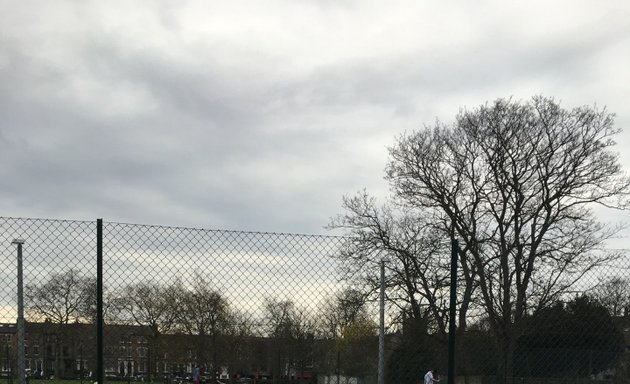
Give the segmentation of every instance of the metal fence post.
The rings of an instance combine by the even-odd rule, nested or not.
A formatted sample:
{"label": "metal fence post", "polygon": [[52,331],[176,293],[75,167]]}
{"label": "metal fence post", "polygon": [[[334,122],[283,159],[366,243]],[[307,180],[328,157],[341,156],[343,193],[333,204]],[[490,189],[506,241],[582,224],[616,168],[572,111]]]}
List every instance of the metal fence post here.
{"label": "metal fence post", "polygon": [[379,345],[378,368],[378,384],[385,384],[384,373],[384,358],[385,331],[384,317],[385,309],[384,311],[385,285],[384,281],[385,279],[385,261],[381,259],[380,276],[380,315],[379,338]]}
{"label": "metal fence post", "polygon": [[17,369],[18,383],[22,384],[26,384],[25,355],[25,327],[24,314],[23,291],[23,274],[22,251],[22,247],[25,241],[21,239],[13,239],[12,244],[17,244],[17,304],[18,308],[17,319]]}
{"label": "metal fence post", "polygon": [[97,296],[96,294],[97,302],[97,319],[96,323],[97,331],[97,362],[96,360],[97,367],[96,371],[98,384],[104,384],[104,351],[103,328],[104,324],[103,319],[103,244],[103,219],[97,219]]}
{"label": "metal fence post", "polygon": [[455,350],[456,324],[455,320],[456,314],[456,305],[457,295],[456,291],[457,281],[457,264],[458,242],[456,239],[452,239],[451,266],[450,302],[449,321],[449,338],[448,361],[448,384],[454,384],[455,380]]}

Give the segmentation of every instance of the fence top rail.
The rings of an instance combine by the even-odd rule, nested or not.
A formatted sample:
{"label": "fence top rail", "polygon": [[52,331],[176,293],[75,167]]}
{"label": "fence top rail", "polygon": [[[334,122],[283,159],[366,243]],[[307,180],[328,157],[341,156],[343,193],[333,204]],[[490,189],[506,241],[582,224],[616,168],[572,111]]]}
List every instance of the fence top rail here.
{"label": "fence top rail", "polygon": [[[118,221],[107,221],[103,220],[103,225],[112,225],[129,226],[149,228],[160,228],[178,230],[200,231],[217,233],[236,234],[270,235],[275,236],[299,237],[312,238],[327,238],[343,240],[349,238],[348,236],[323,234],[312,234],[296,232],[259,231],[231,229],[215,229],[190,226],[186,226],[134,223]],[[0,216],[0,220],[30,221],[39,222],[75,223],[86,224],[96,224],[96,220],[86,220],[62,219],[37,217],[26,217]]]}

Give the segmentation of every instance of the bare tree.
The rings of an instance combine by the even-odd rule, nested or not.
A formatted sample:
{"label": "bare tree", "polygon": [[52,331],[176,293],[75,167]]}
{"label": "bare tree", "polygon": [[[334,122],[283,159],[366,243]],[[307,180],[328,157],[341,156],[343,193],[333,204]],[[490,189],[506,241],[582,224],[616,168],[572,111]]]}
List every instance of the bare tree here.
{"label": "bare tree", "polygon": [[243,310],[233,308],[229,313],[227,317],[227,327],[225,331],[230,341],[224,345],[222,351],[226,358],[227,365],[232,371],[239,372],[253,372],[259,370],[260,366],[256,363],[260,363],[256,359],[256,341],[253,337],[256,333],[257,326],[254,322],[252,315]]}
{"label": "bare tree", "polygon": [[148,360],[147,379],[151,379],[152,372],[155,372],[155,367],[156,357],[163,354],[159,340],[161,336],[173,329],[177,315],[175,295],[173,286],[165,286],[153,281],[145,281],[126,286],[121,295],[112,301],[116,304],[111,307],[116,308],[118,316],[149,329],[148,338]]}
{"label": "bare tree", "polygon": [[390,161],[387,167],[387,177],[393,188],[396,197],[409,207],[416,208],[429,215],[450,221],[454,232],[461,241],[475,268],[475,277],[501,356],[501,375],[507,383],[511,380],[513,370],[512,359],[516,340],[525,314],[546,306],[575,285],[585,273],[609,261],[614,255],[601,251],[604,241],[618,230],[598,223],[590,207],[595,203],[615,207],[625,206],[630,181],[623,173],[616,154],[610,150],[614,143],[612,137],[620,131],[614,127],[612,115],[606,111],[588,107],[565,110],[551,98],[535,97],[530,103],[501,99],[472,111],[461,111],[452,127],[437,123],[432,127],[401,136],[390,150]]}
{"label": "bare tree", "polygon": [[[172,289],[177,316],[176,317],[178,325],[188,334],[198,336],[196,346],[198,363],[210,365],[216,370],[220,363],[218,353],[220,349],[218,344],[220,336],[226,333],[229,328],[229,321],[230,307],[228,302],[218,290],[213,289],[210,283],[200,275],[196,274],[191,287],[185,287],[181,281],[177,282]],[[211,349],[211,359],[209,363],[207,356],[207,349]],[[211,345],[206,345],[209,337]]]}
{"label": "bare tree", "polygon": [[68,328],[64,326],[72,322],[89,321],[94,320],[95,279],[81,275],[78,271],[71,269],[62,273],[52,272],[47,280],[40,285],[34,284],[28,284],[25,288],[25,307],[30,317],[36,320],[46,319],[45,324],[50,328],[47,332],[54,334],[56,341],[54,346],[57,350],[54,354],[56,375],[65,375],[63,363],[62,365],[63,348],[67,341],[72,339],[67,336]]}
{"label": "bare tree", "polygon": [[314,341],[316,322],[306,311],[296,306],[292,300],[281,300],[274,298],[266,298],[264,304],[266,331],[273,342],[273,349],[271,358],[274,369],[274,381],[281,375],[288,375],[304,369],[311,364],[313,359]]}
{"label": "bare tree", "polygon": [[167,287],[153,281],[146,281],[130,285],[125,288],[124,293],[119,301],[119,305],[124,314],[132,319],[136,324],[149,327],[154,335],[166,333],[170,331],[174,324],[177,314],[172,288]]}
{"label": "bare tree", "polygon": [[[124,308],[126,300],[125,293],[118,290],[112,290],[106,285],[104,285],[102,294],[103,318],[106,323],[115,323],[122,320],[126,321],[130,319],[123,317],[130,314],[124,312]],[[97,279],[94,277],[90,277],[86,279],[86,304],[82,312],[83,313],[82,318],[95,325],[97,321]]]}
{"label": "bare tree", "polygon": [[366,354],[365,351],[376,348],[378,326],[371,316],[366,306],[366,294],[356,288],[348,287],[325,300],[318,314],[324,338],[330,339],[330,344],[334,347],[325,349],[321,367],[331,375],[336,372],[351,376],[367,376],[376,372],[376,354]]}
{"label": "bare tree", "polygon": [[319,311],[318,317],[322,336],[326,338],[339,338],[343,333],[345,328],[353,323],[365,320],[369,320],[370,316],[367,310],[365,293],[355,288],[347,287],[347,288],[324,300]]}
{"label": "bare tree", "polygon": [[602,281],[592,292],[593,297],[606,308],[607,308],[611,316],[615,317],[626,316],[630,315],[630,280],[626,278],[616,276]]}
{"label": "bare tree", "polygon": [[[351,197],[344,197],[343,206],[346,212],[334,218],[328,228],[341,228],[346,230],[349,236],[340,255],[345,273],[344,278],[349,281],[360,281],[366,283],[368,295],[374,299],[378,296],[380,284],[380,260],[386,260],[387,275],[386,280],[387,300],[399,307],[401,318],[414,319],[424,322],[429,320],[432,327],[441,337],[445,338],[448,322],[450,267],[449,223],[425,212],[415,212],[405,207],[398,209],[394,204],[388,204],[378,207],[375,198],[363,191]],[[459,324],[462,330],[466,328],[466,321],[474,290],[473,271],[474,267],[467,258],[461,257],[460,281]]]}
{"label": "bare tree", "polygon": [[303,331],[303,327],[305,324],[304,314],[296,306],[292,300],[281,300],[274,298],[266,298],[264,304],[266,331],[268,336],[275,337],[297,338]]}
{"label": "bare tree", "polygon": [[94,279],[89,278],[82,275],[74,269],[60,273],[51,273],[47,281],[40,285],[34,284],[28,284],[25,288],[25,307],[33,318],[40,318],[44,317],[54,324],[66,324],[75,321],[92,319],[93,295]]}

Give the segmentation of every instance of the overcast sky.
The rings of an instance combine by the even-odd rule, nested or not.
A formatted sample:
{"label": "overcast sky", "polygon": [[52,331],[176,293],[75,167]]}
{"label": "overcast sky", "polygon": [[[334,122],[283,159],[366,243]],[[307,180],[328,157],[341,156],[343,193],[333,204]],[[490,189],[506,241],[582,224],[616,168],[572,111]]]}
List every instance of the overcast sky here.
{"label": "overcast sky", "polygon": [[[450,123],[461,107],[472,108],[502,96],[526,99],[538,94],[555,97],[565,107],[598,104],[617,114],[616,125],[626,130],[619,138],[619,151],[630,146],[630,1],[258,1],[0,1],[0,216],[116,221],[205,228],[279,232],[324,233],[330,217],[340,213],[341,197],[364,188],[378,196],[386,196],[388,187],[383,178],[388,149],[397,135],[440,120]],[[630,154],[622,154],[622,160],[630,170]]]}

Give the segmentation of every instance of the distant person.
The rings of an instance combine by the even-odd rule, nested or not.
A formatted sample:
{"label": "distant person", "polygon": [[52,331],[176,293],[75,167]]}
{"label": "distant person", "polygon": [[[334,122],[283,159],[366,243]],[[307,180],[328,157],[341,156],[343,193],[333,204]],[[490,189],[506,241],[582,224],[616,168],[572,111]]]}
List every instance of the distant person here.
{"label": "distant person", "polygon": [[432,384],[440,381],[439,379],[435,379],[433,375],[433,369],[430,369],[424,376],[424,384]]}
{"label": "distant person", "polygon": [[194,369],[193,376],[194,384],[200,384],[200,370],[199,366],[196,366]]}

